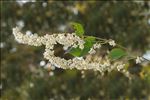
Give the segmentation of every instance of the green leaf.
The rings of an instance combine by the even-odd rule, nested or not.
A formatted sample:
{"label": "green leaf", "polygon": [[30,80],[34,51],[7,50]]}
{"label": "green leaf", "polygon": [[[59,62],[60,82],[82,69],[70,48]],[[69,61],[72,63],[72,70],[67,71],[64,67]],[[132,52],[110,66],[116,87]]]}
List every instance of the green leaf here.
{"label": "green leaf", "polygon": [[85,39],[84,49],[82,51],[81,56],[83,56],[87,54],[88,53],[95,42],[96,38],[95,40],[95,37],[90,36],[86,38]]}
{"label": "green leaf", "polygon": [[84,39],[85,42],[84,45],[84,49],[83,50],[78,47],[76,48],[71,48],[71,50],[69,52],[70,54],[76,57],[78,57],[86,55],[91,48],[95,42],[95,37],[90,36]]}
{"label": "green leaf", "polygon": [[84,40],[88,42],[93,43],[95,42],[95,37],[91,36],[89,36],[84,39]]}
{"label": "green leaf", "polygon": [[73,55],[73,56],[77,57],[81,56],[81,54],[82,50],[78,47],[76,48],[71,48],[71,51],[70,49],[69,54]]}
{"label": "green leaf", "polygon": [[81,36],[83,36],[84,32],[84,30],[83,26],[79,23],[74,22],[72,23],[71,24],[75,30],[76,35]]}
{"label": "green leaf", "polygon": [[118,59],[126,55],[127,53],[123,50],[119,48],[114,48],[114,50],[113,48],[109,54],[109,57],[113,60],[114,60]]}

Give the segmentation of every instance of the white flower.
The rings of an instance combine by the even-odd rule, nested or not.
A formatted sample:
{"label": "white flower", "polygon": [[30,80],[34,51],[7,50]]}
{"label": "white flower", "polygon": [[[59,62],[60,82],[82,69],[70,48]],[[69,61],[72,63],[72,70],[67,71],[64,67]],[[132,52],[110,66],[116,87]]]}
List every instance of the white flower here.
{"label": "white flower", "polygon": [[99,43],[97,43],[93,45],[94,50],[95,49],[99,49],[101,46],[101,44]]}
{"label": "white flower", "polygon": [[23,26],[25,25],[23,20],[19,20],[18,22],[17,20],[17,24],[16,22],[17,26],[19,26],[21,28],[25,27]]}
{"label": "white flower", "polygon": [[50,74],[48,75],[53,76],[54,74],[54,72],[52,71],[48,73]]}
{"label": "white flower", "polygon": [[136,60],[136,64],[137,64],[141,63],[144,59],[141,57],[137,57]]}
{"label": "white flower", "polygon": [[125,64],[119,64],[117,67],[118,72],[119,71],[124,68]]}
{"label": "white flower", "polygon": [[[121,61],[121,63],[117,63],[111,64],[108,56],[106,56],[102,58],[94,58],[94,56],[90,54],[94,54],[96,53],[95,49],[97,49],[101,47],[101,44],[95,43],[88,53],[90,55],[86,55],[85,58],[81,57],[75,57],[72,59],[67,60],[63,58],[59,57],[56,57],[54,54],[54,45],[59,43],[59,44],[63,45],[63,49],[67,51],[68,47],[74,47],[74,48],[78,47],[83,50],[85,41],[79,37],[74,33],[68,34],[70,33],[62,34],[55,34],[49,35],[47,34],[43,36],[39,36],[36,34],[32,34],[31,36],[30,32],[26,32],[28,33],[26,34],[21,33],[19,29],[16,27],[17,28],[13,28],[13,35],[14,35],[16,40],[20,43],[25,44],[36,46],[46,45],[45,46],[45,51],[43,54],[44,58],[49,61],[47,65],[45,61],[41,61],[40,64],[40,66],[46,66],[43,68],[49,69],[50,66],[52,70],[53,69],[56,67],[64,69],[71,69],[75,68],[79,70],[91,70],[98,71],[102,74],[106,71],[110,71],[116,68],[117,69],[119,70],[123,68],[123,65]],[[116,45],[113,39],[108,43],[112,46],[114,46]],[[137,58],[136,62],[141,62],[142,60],[142,58],[138,57]],[[50,76],[52,76],[55,74],[52,72],[51,71]]]}
{"label": "white flower", "polygon": [[84,45],[82,44],[80,44],[79,47],[80,49],[84,49]]}
{"label": "white flower", "polygon": [[29,85],[31,88],[34,87],[34,83],[31,82]]}
{"label": "white flower", "polygon": [[91,54],[95,54],[96,52],[92,47],[88,53]]}
{"label": "white flower", "polygon": [[44,61],[40,61],[40,66],[45,66],[46,62]]}
{"label": "white flower", "polygon": [[63,46],[63,49],[66,50],[68,49],[68,46]]}
{"label": "white flower", "polygon": [[32,33],[29,29],[27,32],[26,30],[26,35],[30,35],[28,36],[32,35]]}
{"label": "white flower", "polygon": [[109,45],[114,47],[115,45],[116,47],[116,44],[114,40],[111,40],[107,43],[109,43]]}
{"label": "white flower", "polygon": [[83,57],[75,57],[75,59],[82,60],[83,60]]}
{"label": "white flower", "polygon": [[5,47],[5,43],[4,42],[0,42],[0,48],[4,48]]}
{"label": "white flower", "polygon": [[79,46],[75,44],[71,47],[76,48]]}

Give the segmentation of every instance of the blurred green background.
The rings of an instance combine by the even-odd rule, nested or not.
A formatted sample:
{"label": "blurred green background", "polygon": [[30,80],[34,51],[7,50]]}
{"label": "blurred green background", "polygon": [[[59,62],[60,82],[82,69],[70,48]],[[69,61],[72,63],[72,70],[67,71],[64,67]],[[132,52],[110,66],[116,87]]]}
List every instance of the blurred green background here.
{"label": "blurred green background", "polygon": [[0,32],[1,39],[0,41],[1,59],[0,65],[1,77],[0,89],[1,93],[1,100],[146,100],[150,99],[150,63],[146,62],[141,65],[134,64],[136,63],[131,60],[127,70],[132,74],[132,78],[130,79],[126,77],[122,74],[116,71],[109,73],[102,77],[100,76],[99,72],[89,71],[68,70],[64,70],[56,68],[46,70],[43,66],[48,62],[43,58],[44,47],[34,47],[17,43],[14,39],[14,37],[12,34],[12,27],[19,26],[25,34],[37,33],[39,35],[66,32],[74,32],[69,25],[70,22],[77,22],[82,23],[84,27],[87,35],[91,35],[107,39],[111,38],[115,40],[122,45],[126,47],[135,54],[143,54],[150,50],[150,2],[146,1],[135,1],[137,0],[131,2],[127,1],[85,1],[52,1],[42,0],[38,2],[25,2],[30,0],[22,1],[24,0],[11,1],[1,0],[1,34]]}

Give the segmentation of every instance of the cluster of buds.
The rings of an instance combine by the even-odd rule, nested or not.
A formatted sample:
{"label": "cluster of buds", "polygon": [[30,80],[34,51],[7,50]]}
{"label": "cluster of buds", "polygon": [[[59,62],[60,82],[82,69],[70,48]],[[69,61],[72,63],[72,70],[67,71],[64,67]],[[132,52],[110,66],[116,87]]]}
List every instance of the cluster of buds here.
{"label": "cluster of buds", "polygon": [[[36,46],[46,45],[45,46],[44,58],[48,60],[52,67],[53,66],[64,69],[71,69],[75,68],[79,70],[88,70],[88,69],[101,72],[102,74],[106,71],[110,72],[111,71],[116,69],[116,70],[120,71],[124,68],[125,64],[121,61],[113,62],[113,64],[107,55],[106,56],[102,58],[102,57],[96,55],[94,56],[90,55],[96,53],[96,49],[98,49],[102,46],[101,45],[100,43],[95,43],[89,52],[84,58],[82,57],[75,57],[71,59],[67,60],[63,58],[60,57],[56,57],[54,54],[54,45],[59,44],[63,45],[64,50],[66,50],[70,47],[78,47],[83,50],[85,41],[74,33],[67,33],[55,34],[49,35],[47,34],[43,36],[39,36],[36,34],[25,34],[21,33],[19,29],[16,27],[17,28],[13,28],[13,34],[15,37],[16,41],[20,42],[19,43],[31,45]],[[114,46],[116,45],[113,39],[108,43],[112,46]]]}

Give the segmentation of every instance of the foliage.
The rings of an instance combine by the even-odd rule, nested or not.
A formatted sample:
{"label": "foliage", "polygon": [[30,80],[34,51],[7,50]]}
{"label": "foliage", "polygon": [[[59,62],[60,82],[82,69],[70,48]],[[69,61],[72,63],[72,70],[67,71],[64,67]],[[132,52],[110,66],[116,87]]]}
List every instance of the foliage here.
{"label": "foliage", "polygon": [[77,56],[78,57],[86,55],[95,42],[95,37],[90,36],[88,37],[87,37],[84,39],[85,43],[84,44],[84,48],[82,49],[78,48],[80,47],[75,48],[71,48],[71,50],[69,52],[70,54],[76,57]]}
{"label": "foliage", "polygon": [[126,55],[126,52],[123,50],[119,48],[115,48],[113,49],[112,49],[109,55],[109,57],[113,60],[119,59],[120,58]]}
{"label": "foliage", "polygon": [[71,23],[75,30],[76,35],[81,36],[83,36],[84,32],[83,26],[79,23],[75,22]]}
{"label": "foliage", "polygon": [[[84,48],[82,49],[78,48],[80,47],[75,48],[71,48],[71,50],[69,52],[71,55],[79,57],[79,56],[83,56],[86,55],[95,42],[96,42],[95,37],[89,36],[84,39],[85,44],[84,42]],[[76,36],[77,35],[81,37],[85,36],[84,35],[84,29],[82,25],[82,24],[75,22],[72,23],[74,29],[75,29]]]}

